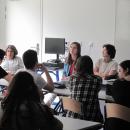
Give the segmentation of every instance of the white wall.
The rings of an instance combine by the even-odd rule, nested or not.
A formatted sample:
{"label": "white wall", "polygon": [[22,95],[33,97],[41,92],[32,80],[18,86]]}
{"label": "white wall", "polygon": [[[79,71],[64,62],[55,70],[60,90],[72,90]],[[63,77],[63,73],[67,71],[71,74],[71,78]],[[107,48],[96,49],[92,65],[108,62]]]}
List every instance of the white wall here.
{"label": "white wall", "polygon": [[[14,44],[17,48],[19,52],[19,54],[21,57],[24,51],[33,47],[34,50],[38,42],[41,48],[41,36],[42,38],[41,31],[41,0],[7,0],[7,10],[6,15],[7,13],[6,26],[6,44]],[[40,51],[41,53],[41,50]]]}
{"label": "white wall", "polygon": [[6,37],[5,30],[5,16],[6,18],[5,14],[6,16],[5,11],[5,7],[6,1],[4,0],[0,0],[0,48],[6,49],[5,48],[5,41]]}
{"label": "white wall", "polygon": [[[87,54],[92,57],[94,61],[101,56],[101,49],[103,44],[109,42],[112,44],[114,43],[115,25],[115,0],[18,0],[10,1],[12,0],[7,0],[7,22],[6,20],[7,25],[6,44],[18,44],[18,48],[21,53],[25,50],[26,46],[34,43],[41,42],[43,40],[43,44],[42,48],[44,51],[44,37],[65,37],[67,42],[76,41],[80,42],[82,47],[82,55]],[[38,1],[43,2],[43,14],[41,18],[42,12],[38,9],[41,8]],[[42,17],[43,17],[43,25],[41,25]],[[42,31],[43,29],[43,34],[41,37]],[[43,35],[43,39],[42,38]]]}
{"label": "white wall", "polygon": [[116,25],[115,40],[115,45],[117,49],[117,52],[116,59],[119,63],[120,62],[126,59],[130,59],[130,0],[117,0],[117,4],[115,5],[117,5],[116,18]]}
{"label": "white wall", "polygon": [[101,56],[100,50],[103,44],[107,42],[114,43],[115,23],[115,0],[52,0],[43,0],[43,37],[65,37],[67,42],[73,41],[77,41],[81,43],[82,45],[82,54],[88,54],[92,56],[93,60],[95,60]]}

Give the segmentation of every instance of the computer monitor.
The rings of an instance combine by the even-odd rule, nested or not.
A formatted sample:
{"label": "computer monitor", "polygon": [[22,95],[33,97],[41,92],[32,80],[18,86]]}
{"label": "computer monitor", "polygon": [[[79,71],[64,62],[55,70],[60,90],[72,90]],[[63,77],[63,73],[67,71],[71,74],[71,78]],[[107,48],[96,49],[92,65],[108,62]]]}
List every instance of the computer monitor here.
{"label": "computer monitor", "polygon": [[55,62],[58,62],[56,63],[60,62],[59,58],[59,54],[65,54],[65,38],[45,38],[45,53],[52,54],[56,54],[57,56],[57,58]]}

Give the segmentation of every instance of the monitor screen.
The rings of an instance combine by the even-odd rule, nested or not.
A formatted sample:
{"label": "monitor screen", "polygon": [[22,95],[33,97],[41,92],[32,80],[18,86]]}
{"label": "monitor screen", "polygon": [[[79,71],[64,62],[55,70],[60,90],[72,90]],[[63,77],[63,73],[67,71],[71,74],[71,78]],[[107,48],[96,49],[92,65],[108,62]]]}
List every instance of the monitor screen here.
{"label": "monitor screen", "polygon": [[45,53],[52,54],[64,54],[65,52],[65,39],[63,38],[45,38]]}

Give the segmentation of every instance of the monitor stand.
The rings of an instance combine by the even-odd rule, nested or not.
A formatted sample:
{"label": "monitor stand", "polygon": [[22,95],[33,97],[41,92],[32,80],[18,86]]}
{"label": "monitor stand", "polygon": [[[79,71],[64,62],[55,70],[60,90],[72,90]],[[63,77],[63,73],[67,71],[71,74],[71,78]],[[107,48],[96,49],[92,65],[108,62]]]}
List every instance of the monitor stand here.
{"label": "monitor stand", "polygon": [[62,63],[62,62],[59,58],[59,54],[55,54],[57,55],[55,62],[56,63]]}
{"label": "monitor stand", "polygon": [[62,62],[59,58],[59,54],[56,54],[57,58],[56,56],[56,59],[48,60],[52,63],[57,63],[55,64],[62,63]]}

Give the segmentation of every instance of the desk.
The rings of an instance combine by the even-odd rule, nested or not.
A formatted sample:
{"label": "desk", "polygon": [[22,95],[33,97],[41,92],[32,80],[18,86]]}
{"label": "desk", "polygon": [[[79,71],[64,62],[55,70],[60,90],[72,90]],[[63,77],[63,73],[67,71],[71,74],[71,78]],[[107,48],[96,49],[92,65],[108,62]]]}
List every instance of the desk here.
{"label": "desk", "polygon": [[59,96],[70,96],[71,94],[70,90],[68,88],[62,89],[61,89],[57,88],[59,89],[55,88],[53,92]]}
{"label": "desk", "polygon": [[[98,99],[101,100],[114,102],[114,98],[113,100],[112,96],[108,95],[106,95],[106,91],[101,89],[98,94]],[[70,90],[67,88],[63,89],[59,89],[55,88],[53,92],[59,96],[70,96],[71,94]]]}
{"label": "desk", "polygon": [[[59,81],[59,70],[57,69],[53,70],[48,70],[48,72],[54,74],[56,77],[56,81]],[[54,73],[54,71],[55,71],[55,72]]]}
{"label": "desk", "polygon": [[[59,81],[60,80],[59,71],[61,70],[63,70],[57,67],[46,67],[49,73],[54,75],[56,79],[56,81]],[[42,76],[43,76],[44,79],[46,79],[44,76],[44,71],[40,70],[35,70],[38,72],[36,73]],[[52,78],[53,78],[53,77],[52,76]]]}
{"label": "desk", "polygon": [[[48,70],[50,74],[51,73],[54,74],[56,77],[56,81],[59,81],[60,80],[59,75],[59,70],[63,70],[64,66],[64,63],[55,63],[43,62],[43,63]],[[54,71],[55,71],[55,72],[54,73]]]}
{"label": "desk", "polygon": [[104,100],[105,102],[109,101],[107,102],[111,101],[109,102],[114,102],[114,100],[112,96],[106,94],[106,91],[101,89],[99,92],[98,97],[99,100]]}
{"label": "desk", "polygon": [[64,117],[56,116],[56,118],[58,118],[63,124],[63,130],[88,130],[97,129],[102,127],[102,124],[101,123],[89,121],[77,119],[70,118],[68,117]]}
{"label": "desk", "polygon": [[116,79],[106,80],[103,79],[102,81],[102,85],[113,85],[113,84]]}
{"label": "desk", "polygon": [[[0,85],[8,86],[9,85],[8,81],[7,81],[4,79],[0,79]],[[1,93],[3,92],[0,92],[0,99],[1,101],[4,97],[5,96]]]}
{"label": "desk", "polygon": [[106,97],[110,102],[111,100],[114,101],[112,98],[112,94],[113,84],[116,79],[112,79],[110,80],[103,80],[102,85],[102,89],[105,89],[106,95]]}
{"label": "desk", "polygon": [[4,79],[0,79],[0,85],[3,85],[8,86],[9,84],[9,82]]}

